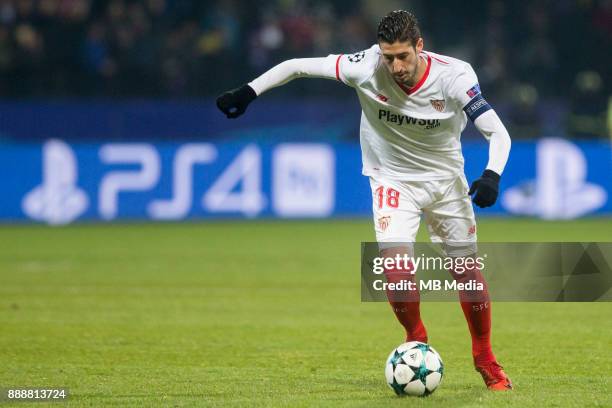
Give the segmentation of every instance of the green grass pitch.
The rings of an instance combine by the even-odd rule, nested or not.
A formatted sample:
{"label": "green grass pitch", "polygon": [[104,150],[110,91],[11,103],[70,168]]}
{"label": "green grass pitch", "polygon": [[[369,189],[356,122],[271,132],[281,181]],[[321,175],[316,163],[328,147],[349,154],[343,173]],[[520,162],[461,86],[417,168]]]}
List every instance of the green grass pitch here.
{"label": "green grass pitch", "polygon": [[[612,406],[611,388],[612,370],[612,303],[494,303],[494,351],[516,385],[513,393],[488,393],[471,363],[469,335],[458,303],[423,303],[422,311],[432,344],[441,354],[447,367],[441,388],[429,398],[397,398],[384,383],[384,363],[389,351],[403,341],[403,332],[386,303],[360,303],[359,242],[374,240],[369,221],[256,222],[224,222],[181,224],[82,225],[57,228],[38,226],[3,226],[0,230],[0,387],[69,387],[71,394],[69,406],[339,406],[384,407],[454,406],[472,407],[489,406]],[[513,219],[480,219],[479,240],[483,241],[611,241],[612,219],[591,219],[568,222],[547,222]],[[14,406],[45,406],[22,403]]]}

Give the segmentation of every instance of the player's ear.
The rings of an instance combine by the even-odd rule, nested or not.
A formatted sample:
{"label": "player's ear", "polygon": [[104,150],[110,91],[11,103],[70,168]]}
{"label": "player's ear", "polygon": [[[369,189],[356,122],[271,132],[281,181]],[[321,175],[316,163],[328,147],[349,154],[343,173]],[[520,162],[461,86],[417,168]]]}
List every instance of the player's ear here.
{"label": "player's ear", "polygon": [[417,40],[415,49],[417,54],[419,54],[423,49],[424,45],[423,38],[421,37]]}

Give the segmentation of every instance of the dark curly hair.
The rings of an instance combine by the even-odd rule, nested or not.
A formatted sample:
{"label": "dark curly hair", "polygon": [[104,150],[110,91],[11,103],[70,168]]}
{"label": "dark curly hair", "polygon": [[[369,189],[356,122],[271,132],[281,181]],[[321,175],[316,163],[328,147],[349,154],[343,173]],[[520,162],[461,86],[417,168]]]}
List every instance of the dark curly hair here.
{"label": "dark curly hair", "polygon": [[377,34],[378,42],[382,41],[391,44],[397,41],[403,42],[408,41],[414,46],[421,36],[421,34],[418,21],[414,14],[404,10],[397,10],[389,13],[382,18],[378,26]]}

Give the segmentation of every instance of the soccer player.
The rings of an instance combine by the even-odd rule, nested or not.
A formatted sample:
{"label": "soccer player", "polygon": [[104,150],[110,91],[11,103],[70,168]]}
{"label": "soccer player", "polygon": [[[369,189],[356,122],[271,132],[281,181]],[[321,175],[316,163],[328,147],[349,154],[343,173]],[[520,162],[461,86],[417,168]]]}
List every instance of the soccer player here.
{"label": "soccer player", "polygon": [[[508,158],[511,142],[507,131],[496,113],[483,97],[476,74],[470,65],[463,61],[424,50],[424,43],[417,20],[412,13],[400,10],[391,12],[380,20],[377,35],[378,43],[366,50],[349,55],[332,55],[322,58],[293,59],[281,63],[246,85],[222,94],[217,100],[217,106],[229,118],[236,118],[245,112],[249,104],[264,92],[300,77],[328,78],[339,81],[355,89],[362,108],[360,135],[364,175],[369,177],[372,191],[375,232],[383,256],[411,253],[411,243],[415,242],[421,216],[425,218],[432,241],[443,243],[448,256],[459,257],[476,256],[476,225],[472,202],[481,208],[494,205],[498,195],[499,180]],[[509,390],[512,384],[493,354],[491,346],[491,304],[486,288],[475,298],[472,293],[459,291],[460,302],[472,337],[472,354],[476,369],[482,376],[488,389]],[[459,137],[469,118],[489,142],[489,159],[485,170],[469,189],[463,169],[464,161]],[[427,342],[427,333],[420,316],[418,292],[411,298],[389,299],[396,317],[406,330],[407,340]],[[449,272],[459,281],[475,280],[485,284],[481,272],[475,267],[462,273]],[[406,271],[386,270],[387,280],[392,281]]]}

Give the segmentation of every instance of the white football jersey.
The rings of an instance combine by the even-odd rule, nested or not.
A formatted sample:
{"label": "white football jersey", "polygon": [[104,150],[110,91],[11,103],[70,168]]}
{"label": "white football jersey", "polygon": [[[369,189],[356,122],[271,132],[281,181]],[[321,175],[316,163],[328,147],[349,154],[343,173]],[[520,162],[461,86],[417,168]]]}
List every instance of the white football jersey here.
{"label": "white football jersey", "polygon": [[427,63],[423,77],[414,87],[408,88],[397,83],[384,64],[382,54],[377,44],[368,49],[351,55],[330,55],[325,60],[327,64],[334,64],[336,78],[356,90],[362,109],[360,133],[364,175],[410,181],[451,179],[463,173],[464,160],[461,149],[460,136],[467,123],[466,112],[472,120],[491,108],[482,97],[475,72],[469,64],[461,60],[425,51],[419,56]]}

